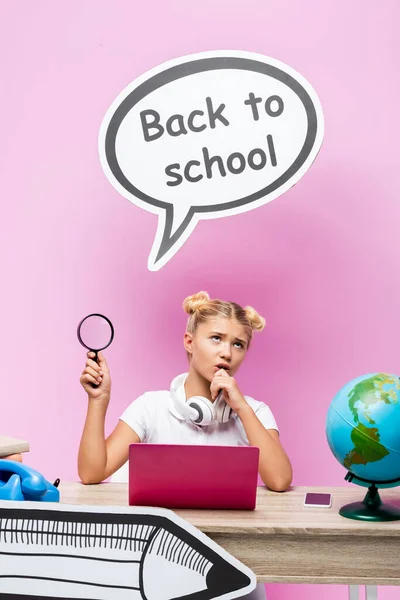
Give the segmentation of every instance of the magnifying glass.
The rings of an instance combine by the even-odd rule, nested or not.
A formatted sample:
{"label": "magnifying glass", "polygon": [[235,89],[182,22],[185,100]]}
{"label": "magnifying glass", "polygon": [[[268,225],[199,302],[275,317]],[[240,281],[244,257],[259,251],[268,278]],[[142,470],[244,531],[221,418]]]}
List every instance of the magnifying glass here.
{"label": "magnifying glass", "polygon": [[93,313],[82,319],[77,328],[77,334],[79,342],[88,350],[95,353],[94,361],[98,362],[97,353],[110,345],[114,337],[114,329],[112,323],[106,316],[97,313]]}

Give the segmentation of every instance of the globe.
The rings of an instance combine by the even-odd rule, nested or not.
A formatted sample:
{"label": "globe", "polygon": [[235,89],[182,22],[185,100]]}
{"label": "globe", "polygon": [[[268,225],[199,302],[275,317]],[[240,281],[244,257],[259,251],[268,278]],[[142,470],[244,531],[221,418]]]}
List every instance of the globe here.
{"label": "globe", "polygon": [[363,503],[353,503],[339,510],[342,515],[351,518],[370,520],[391,520],[400,518],[400,510],[389,506],[383,507],[377,488],[396,486],[400,484],[400,379],[396,375],[384,373],[373,373],[355,378],[346,384],[336,395],[329,406],[326,424],[326,435],[331,451],[343,467],[348,471],[347,480],[370,489]]}

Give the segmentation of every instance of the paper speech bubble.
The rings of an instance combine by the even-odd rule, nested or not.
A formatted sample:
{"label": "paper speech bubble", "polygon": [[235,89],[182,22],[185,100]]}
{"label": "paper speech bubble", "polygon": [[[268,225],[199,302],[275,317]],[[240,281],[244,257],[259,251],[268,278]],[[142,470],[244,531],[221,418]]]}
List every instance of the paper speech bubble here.
{"label": "paper speech bubble", "polygon": [[284,193],[302,177],[315,159],[323,139],[323,115],[319,100],[311,85],[297,72],[279,61],[259,54],[237,51],[213,51],[179,58],[160,65],[136,79],[121,92],[104,116],[99,135],[99,150],[102,167],[111,184],[126,198],[136,205],[159,215],[158,228],[148,262],[149,270],[159,270],[178,251],[194,229],[199,220],[233,215],[259,207]]}

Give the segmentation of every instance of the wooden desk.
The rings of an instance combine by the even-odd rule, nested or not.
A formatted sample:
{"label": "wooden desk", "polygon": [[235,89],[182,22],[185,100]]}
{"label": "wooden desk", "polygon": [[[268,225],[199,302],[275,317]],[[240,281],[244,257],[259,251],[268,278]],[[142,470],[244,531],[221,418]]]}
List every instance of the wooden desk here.
{"label": "wooden desk", "polygon": [[[178,515],[201,530],[230,553],[253,570],[259,582],[385,585],[400,585],[400,521],[385,523],[368,523],[346,519],[337,514],[343,504],[363,499],[367,489],[349,485],[348,487],[332,488],[295,487],[284,493],[273,493],[260,486],[258,490],[256,511],[174,510]],[[128,505],[127,485],[114,483],[86,486],[79,483],[60,483],[61,502],[71,504],[104,505]],[[333,496],[332,508],[303,508],[304,495],[306,491],[330,492]],[[400,492],[395,489],[380,492],[381,499],[400,506]]]}

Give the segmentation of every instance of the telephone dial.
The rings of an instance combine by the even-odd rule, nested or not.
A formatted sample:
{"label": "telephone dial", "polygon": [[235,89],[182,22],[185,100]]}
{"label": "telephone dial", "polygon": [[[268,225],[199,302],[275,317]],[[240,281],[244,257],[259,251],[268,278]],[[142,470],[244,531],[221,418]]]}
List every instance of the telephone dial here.
{"label": "telephone dial", "polygon": [[58,480],[53,484],[47,481],[39,472],[28,466],[15,461],[4,459],[0,459],[0,500],[30,501],[53,502],[59,502],[60,496],[57,486],[59,482]]}

